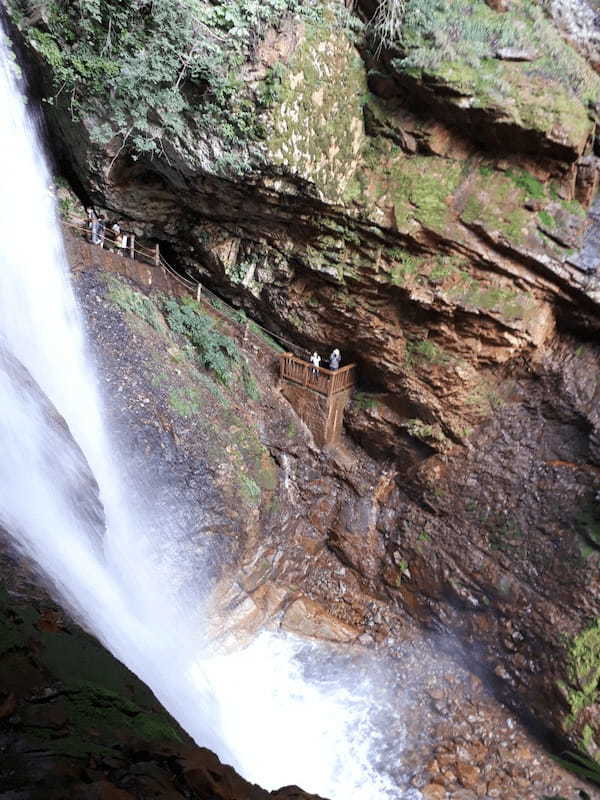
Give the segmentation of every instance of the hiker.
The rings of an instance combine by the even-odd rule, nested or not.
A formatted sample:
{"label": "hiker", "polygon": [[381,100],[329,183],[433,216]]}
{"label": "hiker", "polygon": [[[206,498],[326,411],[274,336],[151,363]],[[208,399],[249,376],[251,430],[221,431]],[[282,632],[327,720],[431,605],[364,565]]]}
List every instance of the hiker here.
{"label": "hiker", "polygon": [[128,238],[126,234],[122,233],[118,233],[116,236],[116,243],[117,251],[120,256],[123,256],[126,249],[127,245]]}
{"label": "hiker", "polygon": [[310,356],[310,361],[313,365],[313,369],[311,371],[312,375],[316,377],[318,375],[320,364],[321,358],[316,351]]}
{"label": "hiker", "polygon": [[96,238],[97,236],[97,224],[98,220],[92,208],[88,208],[86,209],[88,220],[88,224],[87,226],[90,232],[90,240],[93,244],[97,244]]}
{"label": "hiker", "polygon": [[102,215],[100,215],[96,222],[96,240],[92,242],[102,247],[104,246],[105,232],[106,228],[105,217]]}
{"label": "hiker", "polygon": [[108,233],[108,237],[109,243],[108,249],[112,252],[117,253],[121,253],[121,229],[119,224],[116,222],[110,226]]}
{"label": "hiker", "polygon": [[333,371],[337,370],[340,366],[341,359],[341,355],[339,349],[335,348],[332,352],[329,358],[329,369]]}

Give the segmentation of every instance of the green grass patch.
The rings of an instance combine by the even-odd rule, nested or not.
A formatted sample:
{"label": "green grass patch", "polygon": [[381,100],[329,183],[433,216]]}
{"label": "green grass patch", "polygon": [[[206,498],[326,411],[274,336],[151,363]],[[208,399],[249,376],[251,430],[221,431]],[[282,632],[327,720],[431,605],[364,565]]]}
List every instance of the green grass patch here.
{"label": "green grass patch", "polygon": [[360,410],[369,410],[376,409],[378,404],[376,397],[366,392],[356,391],[353,397],[353,405]]}
{"label": "green grass patch", "polygon": [[172,331],[185,337],[194,348],[198,359],[204,368],[212,371],[220,382],[226,385],[230,383],[233,371],[240,363],[240,357],[237,345],[234,340],[217,330],[214,318],[203,312],[195,301],[187,300],[181,303],[173,299],[169,299],[164,302],[163,306],[168,324]]}
{"label": "green grass patch", "polygon": [[420,362],[425,362],[436,365],[447,365],[452,359],[451,355],[447,353],[444,349],[432,340],[428,339],[419,340],[407,341],[405,351],[405,362],[408,366],[412,366]]}
{"label": "green grass patch", "polygon": [[122,310],[136,315],[157,330],[161,327],[161,317],[160,313],[151,299],[139,291],[132,288],[114,276],[107,273],[106,278],[108,289],[107,298]]}

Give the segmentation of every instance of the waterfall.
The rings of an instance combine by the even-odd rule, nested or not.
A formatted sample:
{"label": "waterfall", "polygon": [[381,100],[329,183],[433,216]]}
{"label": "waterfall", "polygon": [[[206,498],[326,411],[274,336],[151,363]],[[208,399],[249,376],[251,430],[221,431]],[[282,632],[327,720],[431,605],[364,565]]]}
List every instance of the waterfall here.
{"label": "waterfall", "polygon": [[[200,745],[209,747],[248,778],[270,788],[295,783],[332,800],[376,800],[401,796],[375,764],[370,751],[378,736],[369,718],[372,684],[350,690],[327,679],[307,682],[299,656],[306,647],[296,639],[264,633],[250,647],[217,658],[204,655],[199,600],[172,589],[179,551],[168,565],[162,564],[148,527],[125,495],[131,476],[121,475],[116,450],[105,427],[97,378],[86,348],[84,330],[72,289],[47,168],[39,144],[34,122],[28,115],[7,39],[0,27],[0,172],[3,182],[0,198],[0,347],[23,366],[66,423],[97,482],[107,524],[101,546],[74,510],[69,484],[81,472],[78,457],[63,450],[64,440],[49,425],[35,391],[20,388],[0,369],[0,524],[7,528],[21,552],[34,560],[70,611],[151,688],[161,702]],[[169,543],[168,520],[161,521],[162,536]],[[173,537],[175,549],[183,547],[180,537]],[[317,645],[312,646],[312,657],[319,657]]]}

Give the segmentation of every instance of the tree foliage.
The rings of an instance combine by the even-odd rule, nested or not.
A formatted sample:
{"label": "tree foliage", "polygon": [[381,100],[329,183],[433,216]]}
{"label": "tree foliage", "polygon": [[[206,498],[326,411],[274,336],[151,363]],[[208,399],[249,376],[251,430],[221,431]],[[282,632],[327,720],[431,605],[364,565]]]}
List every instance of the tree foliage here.
{"label": "tree foliage", "polygon": [[191,128],[213,131],[225,143],[256,140],[261,135],[254,104],[240,76],[242,66],[268,27],[279,25],[284,16],[311,7],[302,0],[229,0],[225,2],[198,0],[46,0],[40,13],[31,15],[33,4],[28,0],[9,0],[11,12],[30,43],[50,67],[54,89],[47,102],[66,104],[74,118],[92,117],[95,122],[94,136],[103,143],[118,135],[130,154],[163,154],[186,149],[186,133]]}

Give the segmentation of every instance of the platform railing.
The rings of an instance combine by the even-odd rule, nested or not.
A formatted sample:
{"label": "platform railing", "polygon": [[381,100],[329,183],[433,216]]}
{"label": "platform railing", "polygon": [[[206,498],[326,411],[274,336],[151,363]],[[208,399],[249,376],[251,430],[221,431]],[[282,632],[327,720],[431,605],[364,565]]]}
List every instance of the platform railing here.
{"label": "platform railing", "polygon": [[298,358],[290,353],[280,355],[280,372],[281,378],[306,387],[328,397],[349,389],[354,385],[356,377],[356,364],[350,364],[335,370],[314,366],[310,363]]}

